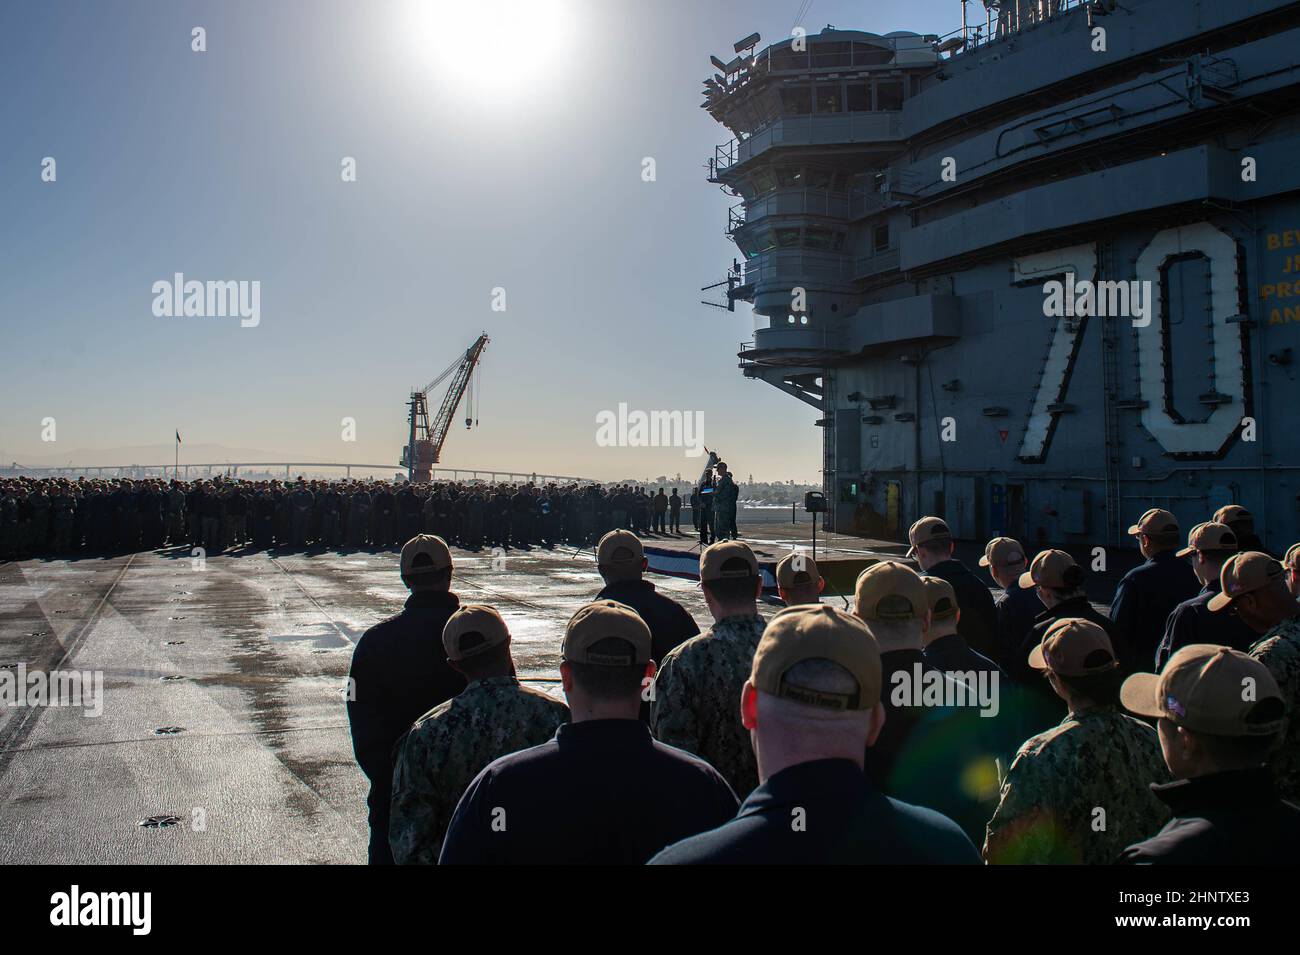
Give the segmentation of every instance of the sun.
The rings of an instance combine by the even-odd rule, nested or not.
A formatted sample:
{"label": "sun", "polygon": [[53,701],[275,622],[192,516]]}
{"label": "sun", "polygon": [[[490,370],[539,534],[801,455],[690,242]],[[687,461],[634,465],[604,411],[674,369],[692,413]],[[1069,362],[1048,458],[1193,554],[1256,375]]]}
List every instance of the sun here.
{"label": "sun", "polygon": [[575,21],[571,0],[474,0],[470,4],[437,0],[408,0],[405,39],[416,62],[438,89],[472,105],[534,96],[556,78],[566,61],[572,58]]}

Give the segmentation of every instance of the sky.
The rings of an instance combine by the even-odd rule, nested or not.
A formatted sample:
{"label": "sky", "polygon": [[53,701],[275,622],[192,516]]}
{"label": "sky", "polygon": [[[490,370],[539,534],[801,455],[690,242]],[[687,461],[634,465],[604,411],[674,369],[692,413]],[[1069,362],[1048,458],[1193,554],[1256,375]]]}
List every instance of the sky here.
{"label": "sky", "polygon": [[[180,2],[173,0],[6,0],[0,12],[0,200],[0,461],[92,464],[95,452],[148,445],[169,461],[174,430],[191,446],[261,449],[298,460],[396,464],[407,435],[405,402],[485,331],[491,336],[480,373],[477,429],[465,430],[460,410],[443,452],[441,464],[610,478],[698,472],[704,460],[681,447],[608,446],[596,440],[602,411],[679,411],[699,422],[701,441],[755,480],[819,481],[821,435],[813,408],[740,374],[736,353],[755,327],[747,305],[731,313],[699,304],[738,253],[724,234],[730,199],[706,180],[705,161],[731,135],[699,107],[710,53],[730,60],[734,41],[756,30],[767,44],[789,36],[802,0],[572,0]],[[813,1],[802,26],[945,33],[960,23],[960,0]],[[258,283],[258,318],[157,315],[155,283],[186,280]],[[195,27],[203,28],[205,51],[193,50]],[[355,161],[355,181],[343,181],[348,158]]]}

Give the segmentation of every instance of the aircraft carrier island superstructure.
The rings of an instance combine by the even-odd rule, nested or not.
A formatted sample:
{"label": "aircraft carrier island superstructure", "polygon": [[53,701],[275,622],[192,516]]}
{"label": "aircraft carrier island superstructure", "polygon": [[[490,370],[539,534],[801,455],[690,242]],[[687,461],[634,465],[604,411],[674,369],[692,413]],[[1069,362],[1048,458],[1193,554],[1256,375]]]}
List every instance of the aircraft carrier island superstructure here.
{"label": "aircraft carrier island superstructure", "polygon": [[1247,506],[1268,549],[1284,548],[1300,536],[1300,385],[1300,3],[1271,0],[1101,0],[1089,2],[1003,2],[951,36],[827,29],[760,48],[753,34],[706,84],[706,109],[735,136],[712,157],[709,178],[737,197],[727,230],[742,254],[726,281],[728,302],[752,302],[756,328],[740,352],[742,374],[778,387],[821,411],[828,522],[836,531],[896,537],[921,513],[942,514],[962,539],[1008,534],[1033,544],[1121,545],[1126,527],[1150,506],[1167,507],[1187,530],[1227,502]]}

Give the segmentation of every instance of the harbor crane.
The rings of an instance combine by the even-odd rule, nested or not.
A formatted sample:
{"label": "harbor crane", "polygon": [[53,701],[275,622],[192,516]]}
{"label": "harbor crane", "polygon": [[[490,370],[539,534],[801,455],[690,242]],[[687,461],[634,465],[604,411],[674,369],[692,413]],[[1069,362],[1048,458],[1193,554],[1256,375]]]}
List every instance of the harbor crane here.
{"label": "harbor crane", "polygon": [[[485,331],[476,341],[431,382],[422,389],[411,392],[408,402],[409,437],[400,464],[407,468],[408,480],[414,483],[428,483],[431,479],[433,465],[439,463],[441,451],[458,408],[468,390],[470,395],[465,422],[467,429],[476,425],[474,392],[471,388],[471,380],[489,339]],[[428,394],[450,376],[452,380],[431,425],[428,410]]]}

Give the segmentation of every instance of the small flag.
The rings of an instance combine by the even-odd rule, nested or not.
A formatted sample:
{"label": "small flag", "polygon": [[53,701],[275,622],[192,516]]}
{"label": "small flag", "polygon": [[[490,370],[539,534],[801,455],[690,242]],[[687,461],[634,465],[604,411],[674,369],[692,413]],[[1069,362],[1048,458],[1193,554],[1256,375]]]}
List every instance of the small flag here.
{"label": "small flag", "polygon": [[1006,441],[1009,435],[1009,430],[999,429],[998,433],[1002,443],[1005,444]]}
{"label": "small flag", "polygon": [[179,445],[182,443],[181,438],[177,429],[175,436],[176,444]]}

